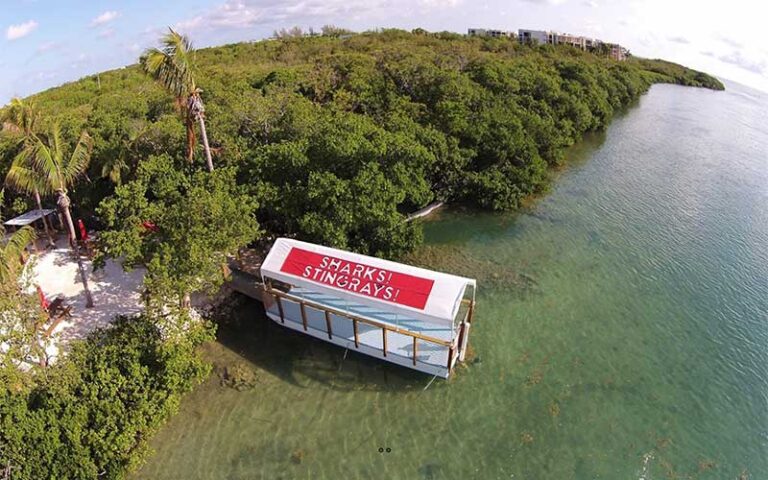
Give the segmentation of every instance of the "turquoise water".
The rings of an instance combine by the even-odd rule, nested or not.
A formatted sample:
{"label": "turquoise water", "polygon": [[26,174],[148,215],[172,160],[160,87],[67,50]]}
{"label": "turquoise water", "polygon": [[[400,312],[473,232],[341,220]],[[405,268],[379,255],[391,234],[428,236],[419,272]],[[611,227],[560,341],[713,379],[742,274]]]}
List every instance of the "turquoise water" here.
{"label": "turquoise water", "polygon": [[[156,452],[135,478],[170,479],[341,479],[768,479],[768,150],[767,97],[735,84],[725,92],[657,85],[632,108],[616,118],[605,133],[591,136],[570,152],[570,166],[559,173],[551,191],[522,213],[507,215],[444,211],[426,224],[427,245],[412,260],[479,278],[477,318],[470,337],[475,359],[447,382],[366,358],[286,330],[265,320],[257,304],[241,299],[233,304],[232,323],[221,327],[220,341],[207,349],[219,372],[182,402],[182,411],[151,442]],[[255,388],[240,392],[220,384],[220,374],[234,365],[255,377]]]}

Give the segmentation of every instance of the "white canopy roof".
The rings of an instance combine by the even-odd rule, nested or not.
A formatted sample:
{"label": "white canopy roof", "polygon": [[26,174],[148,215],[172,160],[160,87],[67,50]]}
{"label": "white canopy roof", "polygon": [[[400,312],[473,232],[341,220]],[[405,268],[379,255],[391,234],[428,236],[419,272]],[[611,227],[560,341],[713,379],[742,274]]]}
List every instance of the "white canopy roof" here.
{"label": "white canopy roof", "polygon": [[46,209],[40,210],[36,209],[27,212],[21,215],[9,220],[3,223],[4,225],[13,226],[25,226],[30,224],[56,211],[53,209]]}
{"label": "white canopy roof", "polygon": [[262,276],[353,301],[357,303],[370,305],[411,318],[445,324],[452,323],[458,312],[467,286],[475,287],[475,280],[438,272],[368,256],[285,238],[278,238],[261,266]]}

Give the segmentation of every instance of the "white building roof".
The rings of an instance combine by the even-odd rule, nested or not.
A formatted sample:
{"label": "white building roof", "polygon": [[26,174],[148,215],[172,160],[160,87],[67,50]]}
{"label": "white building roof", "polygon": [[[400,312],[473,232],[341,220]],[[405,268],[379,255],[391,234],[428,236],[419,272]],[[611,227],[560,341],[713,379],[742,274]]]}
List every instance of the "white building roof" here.
{"label": "white building roof", "polygon": [[30,224],[56,211],[53,209],[46,209],[40,210],[36,209],[27,212],[21,215],[9,220],[3,223],[4,225],[11,226],[25,226]]}
{"label": "white building roof", "polygon": [[458,312],[467,286],[475,287],[475,280],[318,245],[285,238],[278,238],[261,266],[262,276],[349,300],[359,304],[370,305],[400,314],[404,317],[444,324],[452,324]]}

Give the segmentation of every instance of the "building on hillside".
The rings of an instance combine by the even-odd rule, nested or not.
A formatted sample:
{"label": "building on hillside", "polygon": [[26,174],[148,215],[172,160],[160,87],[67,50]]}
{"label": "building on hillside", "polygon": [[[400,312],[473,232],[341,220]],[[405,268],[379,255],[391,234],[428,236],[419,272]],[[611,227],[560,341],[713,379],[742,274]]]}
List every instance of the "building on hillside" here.
{"label": "building on hillside", "polygon": [[609,51],[608,56],[612,59],[618,61],[622,61],[626,60],[628,50],[620,45],[618,44],[605,43],[606,47],[608,47]]}
{"label": "building on hillside", "polygon": [[587,38],[582,36],[578,36],[566,33],[550,32],[549,35],[549,43],[555,45],[569,45],[582,50],[587,50]]}
{"label": "building on hillside", "polygon": [[493,29],[489,29],[470,28],[468,31],[468,36],[486,37],[499,38],[515,38],[515,33],[510,31],[497,30]]}
{"label": "building on hillside", "polygon": [[518,39],[520,43],[527,44],[545,44],[549,43],[549,36],[548,32],[535,30],[519,29],[518,32]]}
{"label": "building on hillside", "polygon": [[[620,45],[601,41],[600,39],[592,38],[553,31],[518,29],[517,38],[521,44],[531,44],[568,45],[584,51],[589,51],[601,55],[605,55],[617,61],[624,61],[628,56],[628,50]],[[486,30],[470,29],[470,35],[483,36],[492,36]]]}

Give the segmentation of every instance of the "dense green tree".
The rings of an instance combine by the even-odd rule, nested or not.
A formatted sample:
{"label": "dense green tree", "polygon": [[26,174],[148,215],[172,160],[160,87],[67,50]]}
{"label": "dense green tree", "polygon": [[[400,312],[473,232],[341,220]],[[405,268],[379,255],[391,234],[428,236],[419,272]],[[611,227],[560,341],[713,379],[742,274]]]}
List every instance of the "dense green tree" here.
{"label": "dense green tree", "polygon": [[169,156],[155,156],[140,164],[136,179],[117,188],[114,196],[104,200],[98,210],[107,228],[100,234],[100,253],[96,263],[102,263],[106,257],[121,258],[127,269],[141,264],[147,268],[145,283],[149,296],[148,308],[152,311],[161,311],[171,305],[188,306],[189,294],[198,291],[212,292],[223,283],[226,257],[256,239],[260,229],[254,215],[257,204],[243,189],[235,184],[234,170],[228,168],[220,169],[210,173],[196,172],[188,173],[176,167]]}
{"label": "dense green tree", "polygon": [[182,341],[168,342],[154,321],[145,317],[132,318],[118,318],[110,328],[94,331],[85,341],[74,342],[68,355],[31,383],[13,370],[0,370],[0,467],[10,467],[11,478],[16,480],[105,478],[110,479],[124,478],[128,470],[140,464],[147,451],[147,440],[166,419],[178,409],[180,398],[209,373],[210,367],[202,361],[196,349],[201,343],[212,338],[212,327],[205,323],[191,325]]}

